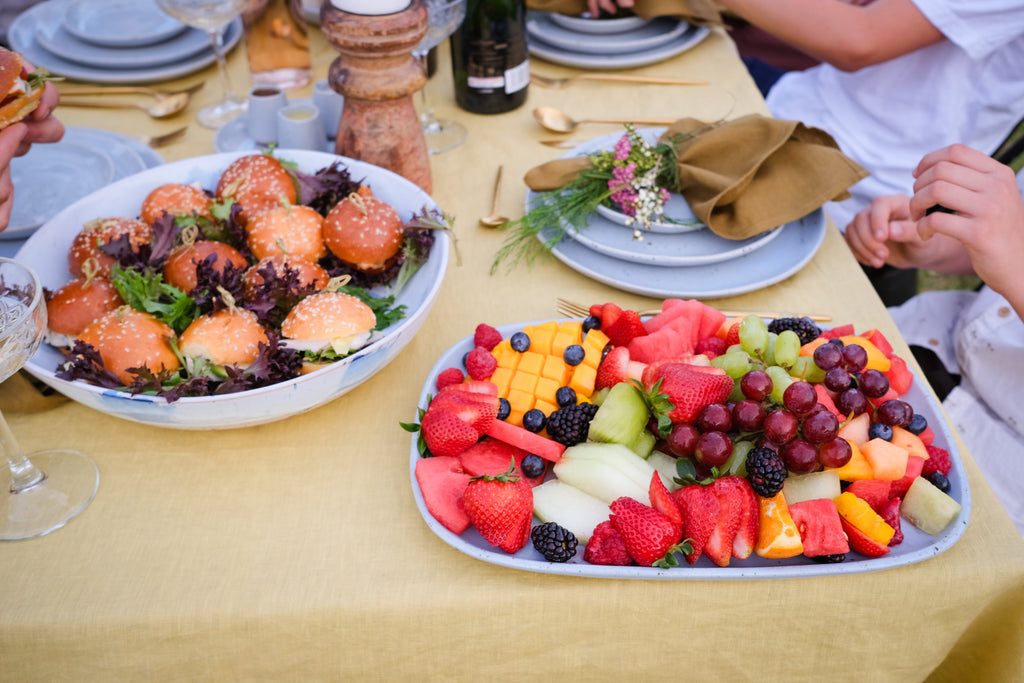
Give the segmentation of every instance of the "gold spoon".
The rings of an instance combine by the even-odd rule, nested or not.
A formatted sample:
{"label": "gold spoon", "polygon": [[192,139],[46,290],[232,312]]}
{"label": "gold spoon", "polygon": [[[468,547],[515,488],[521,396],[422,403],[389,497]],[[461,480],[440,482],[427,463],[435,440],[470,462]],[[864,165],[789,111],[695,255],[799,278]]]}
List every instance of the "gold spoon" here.
{"label": "gold spoon", "polygon": [[143,111],[153,118],[159,119],[172,116],[182,111],[188,105],[192,95],[186,92],[182,92],[157,101],[150,105],[145,105],[134,103],[110,102],[88,99],[79,99],[63,96],[59,106],[93,108],[135,108]]}
{"label": "gold spoon", "polygon": [[498,215],[497,211],[503,172],[503,166],[499,166],[493,192],[493,197],[490,215],[482,218],[479,221],[482,226],[490,228],[496,228],[508,223],[510,219],[504,216]]}
{"label": "gold spoon", "polygon": [[541,126],[553,132],[564,133],[572,132],[580,125],[586,123],[597,123],[618,124],[631,123],[645,125],[670,125],[677,119],[644,119],[640,118],[622,119],[613,119],[593,118],[576,120],[560,110],[552,107],[542,106],[533,110],[534,117]]}
{"label": "gold spoon", "polygon": [[562,78],[549,77],[534,73],[530,73],[531,82],[543,87],[555,89],[563,89],[580,80],[633,83],[641,84],[680,85],[707,85],[706,81],[669,78],[638,76],[597,73],[584,73]]}
{"label": "gold spoon", "polygon": [[159,101],[184,93],[191,95],[204,88],[205,82],[202,81],[187,88],[175,91],[164,91],[142,86],[115,86],[58,88],[62,97],[68,97],[80,95],[98,95],[139,94],[148,95]]}

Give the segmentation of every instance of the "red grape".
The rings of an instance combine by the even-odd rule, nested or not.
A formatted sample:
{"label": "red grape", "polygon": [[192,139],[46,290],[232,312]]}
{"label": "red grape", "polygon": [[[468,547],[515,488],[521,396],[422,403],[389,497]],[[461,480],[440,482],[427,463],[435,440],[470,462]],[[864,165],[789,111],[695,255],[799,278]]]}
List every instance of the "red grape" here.
{"label": "red grape", "polygon": [[878,398],[884,395],[890,389],[890,384],[888,379],[885,374],[876,369],[867,369],[862,372],[858,379],[858,386],[865,396],[872,398]]}
{"label": "red grape", "polygon": [[732,453],[733,445],[727,434],[720,431],[710,431],[701,434],[697,441],[694,457],[701,464],[707,467],[718,467],[727,462]]}
{"label": "red grape", "polygon": [[817,444],[821,444],[836,438],[839,427],[839,423],[837,417],[831,412],[827,410],[816,411],[804,418],[802,426],[803,436],[812,443]]}
{"label": "red grape", "polygon": [[866,350],[858,344],[850,344],[843,347],[841,351],[842,359],[842,363],[850,372],[859,372],[865,368],[868,359]]}
{"label": "red grape", "polygon": [[826,343],[817,347],[813,353],[813,359],[816,365],[823,370],[827,371],[830,369],[839,365],[842,359],[842,351],[840,347],[830,343]]}
{"label": "red grape", "polygon": [[676,423],[672,428],[665,440],[665,444],[672,455],[679,457],[688,457],[693,456],[700,433],[696,427],[688,423]]}
{"label": "red grape", "polygon": [[797,418],[791,413],[782,409],[776,409],[766,415],[763,425],[765,435],[769,440],[778,445],[782,445],[789,442],[796,436],[799,424]]}
{"label": "red grape", "polygon": [[740,388],[744,396],[755,401],[761,401],[771,393],[773,386],[773,382],[770,375],[766,372],[762,370],[752,370],[743,375],[740,381]]}
{"label": "red grape", "polygon": [[819,445],[818,450],[818,456],[819,460],[824,467],[833,468],[837,468],[842,467],[848,463],[852,457],[852,448],[846,439],[838,437]]}
{"label": "red grape", "polygon": [[747,432],[753,432],[761,429],[766,416],[766,412],[763,406],[759,401],[750,399],[744,399],[737,402],[733,407],[732,415],[734,424],[740,431]]}
{"label": "red grape", "polygon": [[796,474],[805,474],[817,471],[823,468],[819,460],[816,447],[804,438],[796,438],[782,447],[780,454],[788,470]]}
{"label": "red grape", "polygon": [[913,408],[907,403],[898,399],[891,399],[884,402],[877,408],[876,415],[877,420],[887,425],[904,427],[908,426],[913,418]]}
{"label": "red grape", "polygon": [[868,401],[860,389],[850,388],[841,392],[836,396],[835,401],[836,408],[844,415],[858,415],[865,412],[868,407]]}
{"label": "red grape", "polygon": [[703,432],[719,431],[724,432],[728,432],[732,426],[732,415],[730,409],[721,403],[716,403],[705,406],[701,411],[698,417],[697,426]]}
{"label": "red grape", "polygon": [[817,394],[812,384],[805,381],[795,381],[786,388],[783,395],[783,404],[789,411],[798,416],[803,416],[810,412],[817,404]]}
{"label": "red grape", "polygon": [[850,387],[851,379],[851,375],[846,369],[837,366],[828,370],[825,374],[823,383],[828,390],[835,392],[840,392]]}

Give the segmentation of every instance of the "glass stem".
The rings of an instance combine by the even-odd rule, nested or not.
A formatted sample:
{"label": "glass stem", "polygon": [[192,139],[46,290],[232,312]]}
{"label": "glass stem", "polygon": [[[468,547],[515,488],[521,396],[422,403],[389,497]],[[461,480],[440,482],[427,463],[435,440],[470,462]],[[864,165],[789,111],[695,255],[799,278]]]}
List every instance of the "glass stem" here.
{"label": "glass stem", "polygon": [[235,100],[235,95],[227,71],[225,57],[223,51],[223,44],[222,31],[218,30],[209,30],[208,34],[217,60],[218,70],[222,86],[223,95],[225,100]]}
{"label": "glass stem", "polygon": [[6,457],[11,473],[11,479],[10,492],[17,493],[26,490],[42,482],[46,475],[31,462],[20,447],[2,413],[0,413],[0,446]]}
{"label": "glass stem", "polygon": [[[427,92],[427,83],[425,82],[420,92],[422,104],[421,105],[420,119],[422,128],[425,133],[434,132],[440,132],[441,126],[434,113],[429,103]],[[427,69],[427,52],[414,54],[423,65],[425,73]]]}

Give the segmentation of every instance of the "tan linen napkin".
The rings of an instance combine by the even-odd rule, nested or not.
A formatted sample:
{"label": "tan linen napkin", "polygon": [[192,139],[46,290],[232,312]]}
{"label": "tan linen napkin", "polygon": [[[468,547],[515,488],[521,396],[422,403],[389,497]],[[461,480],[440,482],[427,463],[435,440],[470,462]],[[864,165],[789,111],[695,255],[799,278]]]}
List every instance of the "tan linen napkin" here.
{"label": "tan linen napkin", "polygon": [[44,411],[57,406],[69,400],[64,396],[41,385],[37,389],[36,382],[31,377],[24,373],[17,373],[0,384],[0,411],[5,413],[32,412]]}
{"label": "tan linen napkin", "polygon": [[[699,25],[723,25],[720,13],[714,0],[636,0],[633,13],[645,19],[650,19],[665,16]],[[578,15],[588,10],[586,0],[527,0],[527,9],[571,15]]]}
{"label": "tan linen napkin", "polygon": [[[694,119],[681,119],[668,128],[661,138],[663,143],[674,139],[680,180],[678,188],[669,188],[682,194],[698,218],[717,234],[728,239],[745,239],[803,217],[827,202],[849,197],[848,188],[868,175],[867,171],[844,155],[828,133],[793,121],[781,120],[754,114],[733,120],[710,124]],[[564,186],[590,165],[588,157],[555,160],[529,170],[523,180],[535,192],[549,191]]]}

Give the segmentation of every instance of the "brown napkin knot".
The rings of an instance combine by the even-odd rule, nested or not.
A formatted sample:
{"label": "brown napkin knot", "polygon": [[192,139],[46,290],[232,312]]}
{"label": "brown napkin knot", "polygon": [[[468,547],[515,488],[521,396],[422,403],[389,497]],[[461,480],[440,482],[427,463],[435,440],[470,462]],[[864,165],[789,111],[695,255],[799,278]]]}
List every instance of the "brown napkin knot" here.
{"label": "brown napkin knot", "polygon": [[[867,171],[844,155],[829,134],[796,122],[755,115],[749,115],[738,119],[709,124],[690,118],[679,120],[667,129],[660,141],[674,144],[680,186],[667,188],[682,194],[697,217],[719,236],[736,240],[748,238],[805,216],[829,201],[846,199],[850,186],[868,175]],[[523,180],[535,192],[551,191],[565,185],[591,165],[587,157],[555,160],[531,169]]]}
{"label": "brown napkin knot", "polygon": [[[715,26],[724,24],[715,0],[636,0],[633,13],[642,18],[649,19],[665,16],[698,25],[708,25]],[[526,6],[530,10],[570,15],[578,15],[587,11],[587,0],[527,0]]]}

